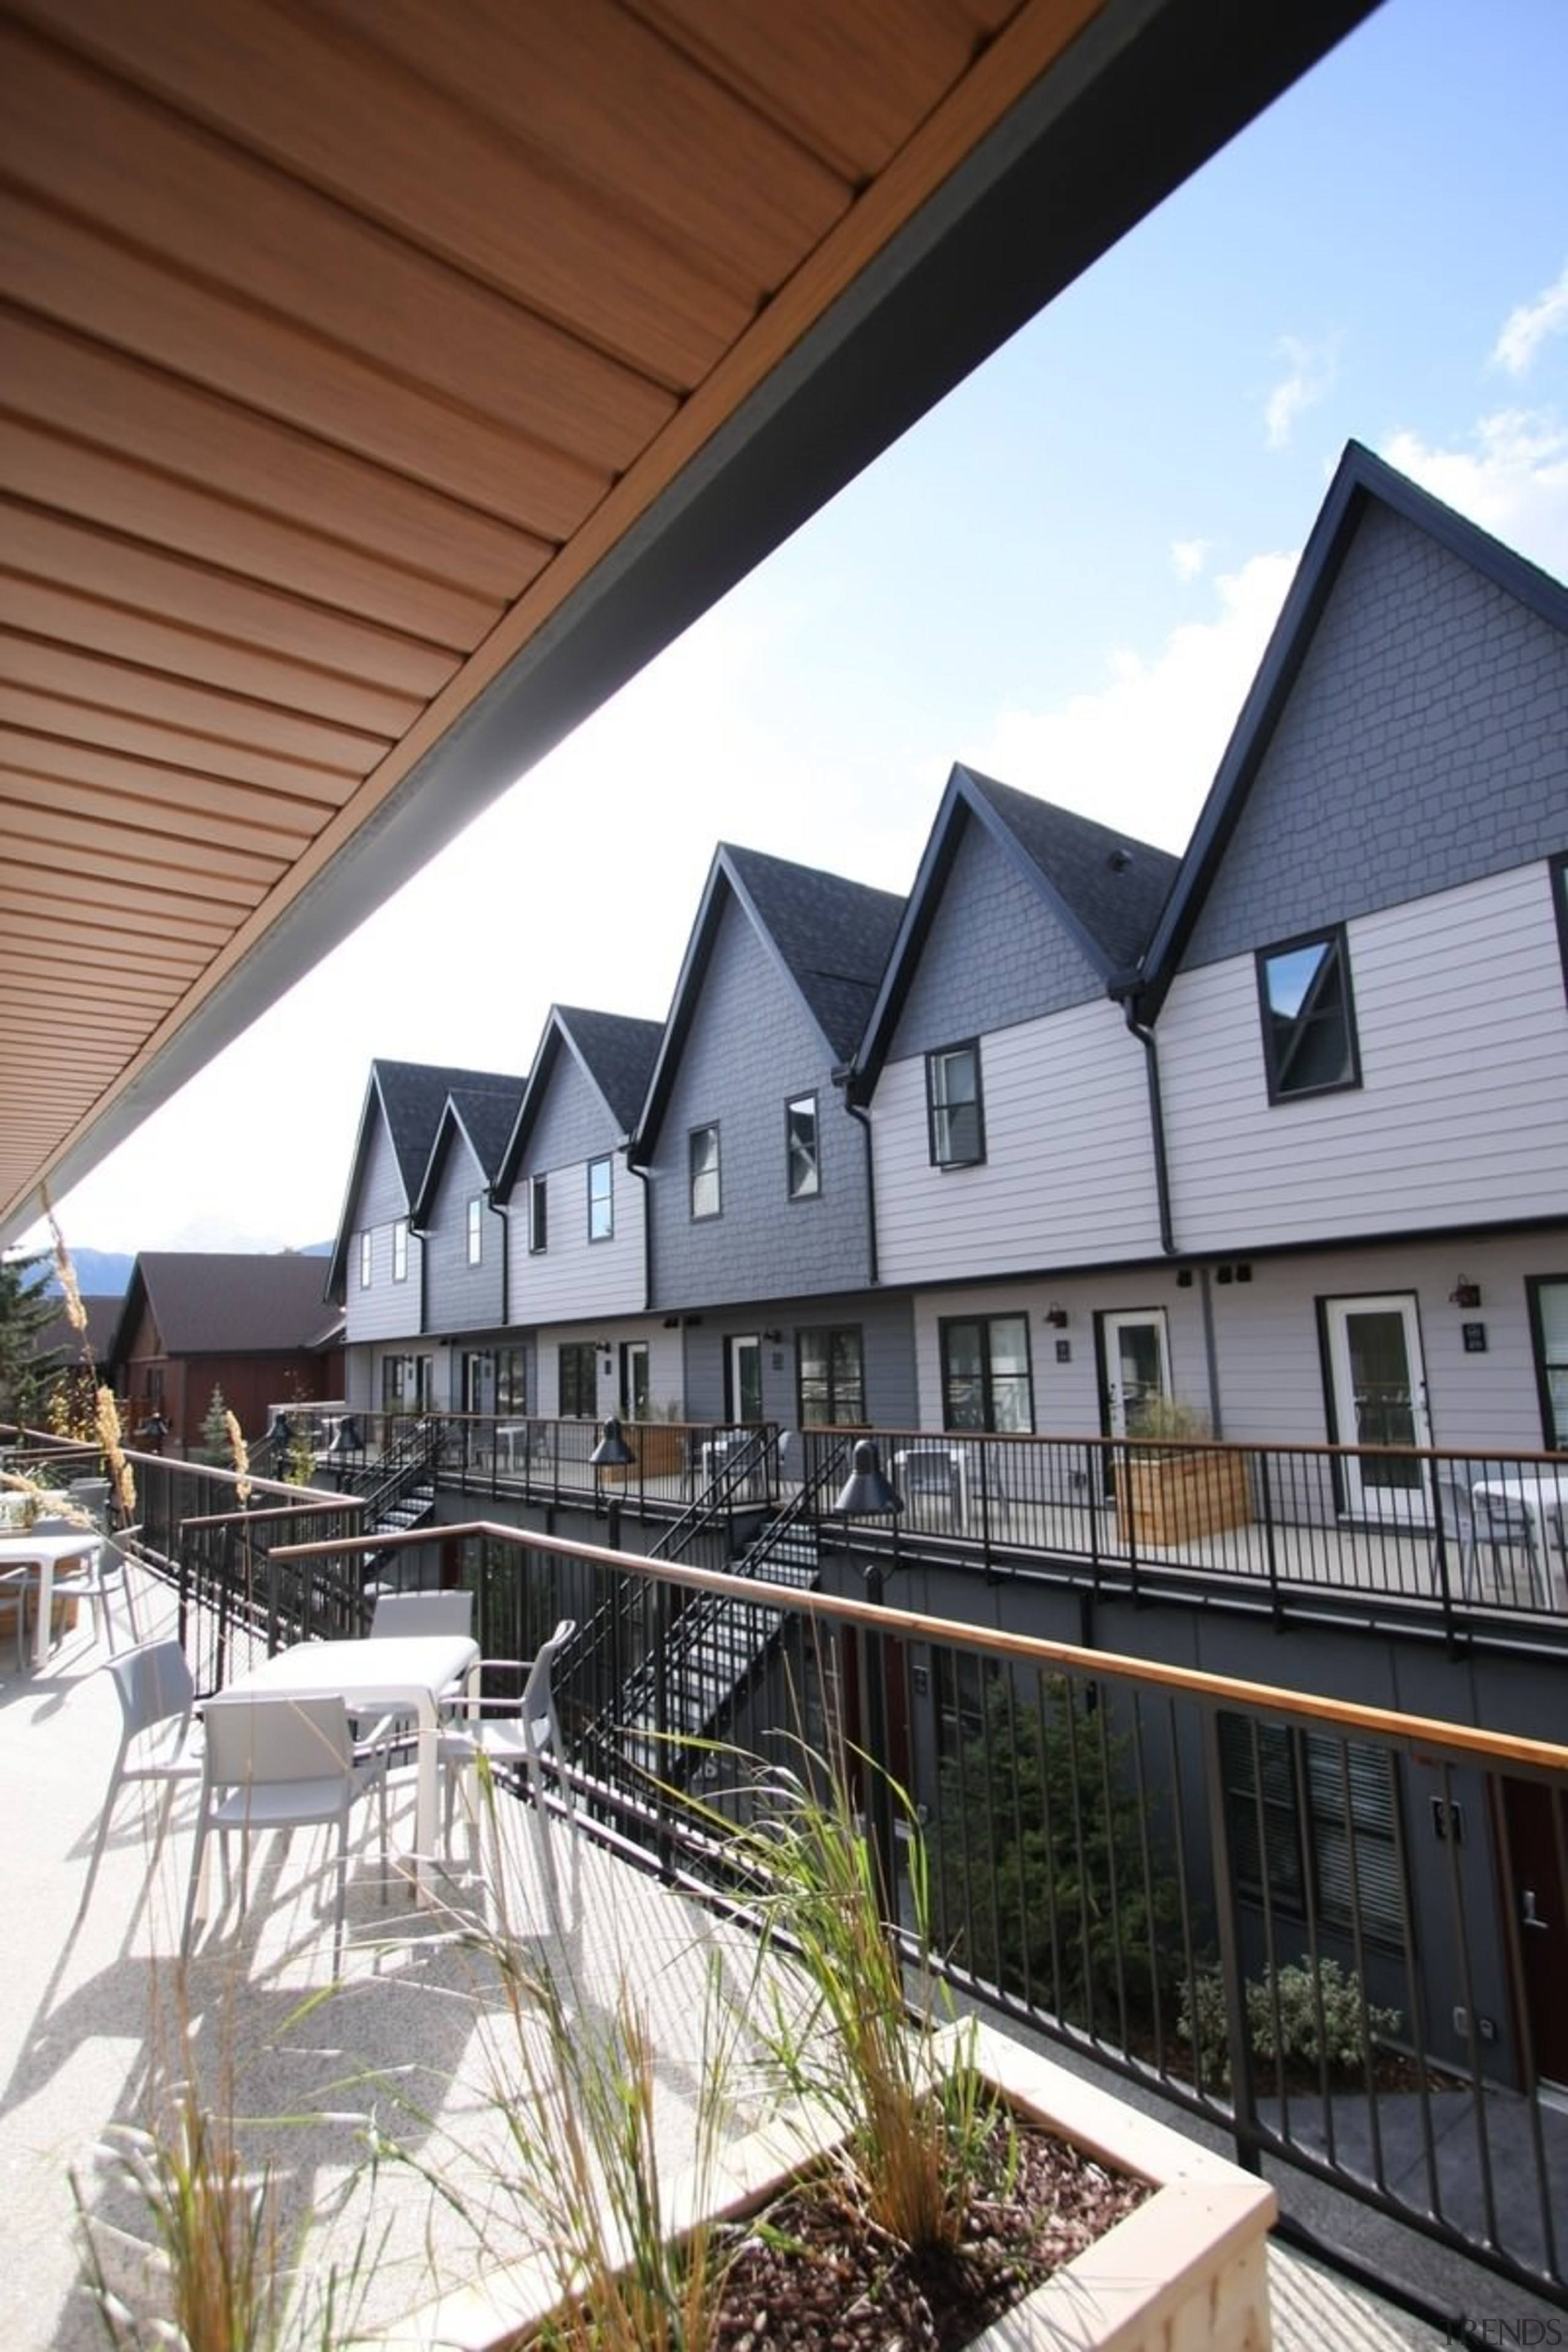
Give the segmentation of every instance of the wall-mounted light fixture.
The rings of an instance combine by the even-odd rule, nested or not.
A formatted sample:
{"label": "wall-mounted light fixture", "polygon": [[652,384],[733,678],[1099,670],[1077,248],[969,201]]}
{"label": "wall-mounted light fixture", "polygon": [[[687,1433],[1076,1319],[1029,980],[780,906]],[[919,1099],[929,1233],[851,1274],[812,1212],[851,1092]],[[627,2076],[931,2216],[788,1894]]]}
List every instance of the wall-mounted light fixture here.
{"label": "wall-mounted light fixture", "polygon": [[782,1330],[777,1328],[765,1328],[761,1333],[762,1341],[771,1345],[778,1345],[782,1340]]}
{"label": "wall-mounted light fixture", "polygon": [[1068,1309],[1058,1301],[1053,1301],[1047,1310],[1044,1318],[1047,1324],[1057,1328],[1064,1328],[1068,1326],[1069,1318]]}
{"label": "wall-mounted light fixture", "polygon": [[1481,1304],[1481,1286],[1471,1281],[1461,1272],[1457,1278],[1456,1286],[1449,1294],[1449,1302],[1462,1308],[1472,1309],[1479,1307]]}

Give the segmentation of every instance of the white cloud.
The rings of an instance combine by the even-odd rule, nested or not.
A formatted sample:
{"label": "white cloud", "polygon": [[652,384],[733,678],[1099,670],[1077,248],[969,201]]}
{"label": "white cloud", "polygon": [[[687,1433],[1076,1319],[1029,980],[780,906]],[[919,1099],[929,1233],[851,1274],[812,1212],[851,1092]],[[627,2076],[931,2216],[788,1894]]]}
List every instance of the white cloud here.
{"label": "white cloud", "polygon": [[1296,555],[1267,553],[1215,581],[1219,609],[1214,619],[1178,627],[1151,660],[1125,649],[1112,658],[1109,681],[1100,692],[1075,697],[1060,709],[1044,713],[1017,709],[1003,714],[974,764],[1009,782],[1173,851],[1183,851],[1254,677],[1296,567]]}
{"label": "white cloud", "polygon": [[1170,551],[1173,571],[1179,581],[1188,583],[1202,573],[1205,568],[1212,543],[1205,537],[1173,541]]}
{"label": "white cloud", "polygon": [[1533,300],[1518,306],[1508,318],[1489,362],[1519,378],[1528,372],[1542,344],[1553,335],[1568,332],[1568,264],[1555,282]]}
{"label": "white cloud", "polygon": [[1380,452],[1389,463],[1525,557],[1561,578],[1568,575],[1568,427],[1554,413],[1506,410],[1479,420],[1470,446],[1446,448],[1425,441],[1413,430],[1394,434],[1382,444]]}
{"label": "white cloud", "polygon": [[1276,352],[1289,362],[1289,373],[1269,394],[1265,409],[1266,443],[1272,449],[1289,446],[1298,419],[1324,397],[1336,381],[1341,338],[1336,334],[1315,344],[1292,336],[1280,337],[1275,346]]}

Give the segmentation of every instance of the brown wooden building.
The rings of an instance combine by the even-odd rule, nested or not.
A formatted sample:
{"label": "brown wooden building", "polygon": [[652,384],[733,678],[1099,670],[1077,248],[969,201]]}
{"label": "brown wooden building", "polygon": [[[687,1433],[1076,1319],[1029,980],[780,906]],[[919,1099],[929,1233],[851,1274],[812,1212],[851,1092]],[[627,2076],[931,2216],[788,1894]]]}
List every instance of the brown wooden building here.
{"label": "brown wooden building", "polygon": [[181,1454],[200,1452],[215,1387],[249,1439],[266,1433],[269,1405],[281,1399],[324,1401],[341,1395],[343,1372],[342,1312],[324,1297],[328,1260],[295,1254],[152,1252],[136,1259],[110,1350],[110,1368],[118,1393],[128,1402],[128,1433],[133,1446],[158,1442],[146,1433],[158,1416],[168,1425],[163,1444]]}

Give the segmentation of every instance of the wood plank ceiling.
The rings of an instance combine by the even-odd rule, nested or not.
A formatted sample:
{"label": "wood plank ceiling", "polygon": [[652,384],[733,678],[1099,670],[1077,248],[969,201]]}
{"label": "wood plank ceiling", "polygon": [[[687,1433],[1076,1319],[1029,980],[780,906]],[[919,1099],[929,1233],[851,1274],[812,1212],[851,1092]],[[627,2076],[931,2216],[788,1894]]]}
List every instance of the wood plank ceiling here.
{"label": "wood plank ceiling", "polygon": [[[9,1240],[579,718],[1362,14],[1364,0],[23,0],[0,9],[0,1232]],[[1057,153],[1052,209],[1020,217],[1008,175],[1031,152]],[[1174,103],[1169,68],[1182,41],[1206,95]],[[967,223],[944,292],[929,274]],[[1126,108],[1115,167],[1092,157]]]}

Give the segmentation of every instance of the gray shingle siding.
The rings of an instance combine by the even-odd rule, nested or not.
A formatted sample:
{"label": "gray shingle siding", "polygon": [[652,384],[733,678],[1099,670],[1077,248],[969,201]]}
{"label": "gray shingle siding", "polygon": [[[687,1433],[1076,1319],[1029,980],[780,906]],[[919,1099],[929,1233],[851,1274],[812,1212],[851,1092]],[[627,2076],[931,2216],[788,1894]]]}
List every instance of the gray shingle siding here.
{"label": "gray shingle siding", "polygon": [[[710,1300],[763,1299],[865,1282],[869,1263],[864,1138],[833,1084],[826,1041],[743,912],[731,900],[725,908],[700,998],[661,1122],[650,1187],[655,1307],[693,1306]],[[823,1181],[820,1196],[803,1202],[786,1198],[785,1103],[809,1090],[816,1093]],[[721,1214],[694,1223],[689,1211],[688,1139],[692,1128],[716,1122],[721,1129]]]}
{"label": "gray shingle siding", "polygon": [[[525,1176],[577,1168],[580,1171],[588,1160],[609,1154],[621,1139],[604,1103],[570,1055],[557,1056],[551,1086],[529,1136],[523,1157]],[[513,1207],[524,1206],[521,1187],[513,1194]]]}
{"label": "gray shingle siding", "polygon": [[924,1053],[970,1035],[994,1031],[1104,995],[1105,981],[997,846],[973,824],[967,826],[891,1040],[892,1058]]}
{"label": "gray shingle siding", "polygon": [[426,1309],[428,1328],[437,1332],[483,1329],[500,1322],[504,1297],[504,1222],[484,1203],[481,1207],[481,1261],[477,1266],[468,1263],[468,1204],[472,1198],[485,1196],[484,1175],[461,1137],[455,1137],[447,1149],[436,1188],[431,1221],[425,1244]]}
{"label": "gray shingle siding", "polygon": [[1185,970],[1509,869],[1568,845],[1568,644],[1560,632],[1405,519],[1374,503],[1358,530],[1182,962]]}

